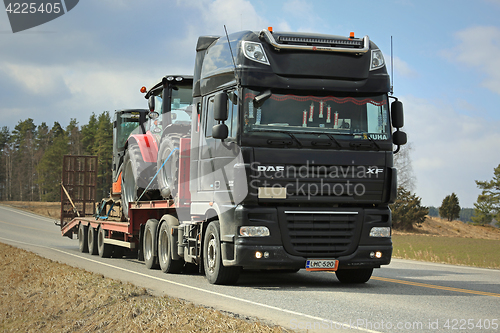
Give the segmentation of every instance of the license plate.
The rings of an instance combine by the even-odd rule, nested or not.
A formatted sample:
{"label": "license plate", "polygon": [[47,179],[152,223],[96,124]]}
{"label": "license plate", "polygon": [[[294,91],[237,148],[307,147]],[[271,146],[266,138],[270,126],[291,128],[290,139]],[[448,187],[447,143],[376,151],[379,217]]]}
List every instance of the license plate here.
{"label": "license plate", "polygon": [[324,259],[316,259],[312,260],[312,259],[306,261],[306,271],[336,271],[338,267],[338,260]]}

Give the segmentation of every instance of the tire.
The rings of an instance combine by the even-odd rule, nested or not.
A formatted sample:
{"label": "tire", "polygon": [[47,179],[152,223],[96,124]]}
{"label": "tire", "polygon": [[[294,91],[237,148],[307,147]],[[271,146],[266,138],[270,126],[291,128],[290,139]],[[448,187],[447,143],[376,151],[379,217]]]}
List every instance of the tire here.
{"label": "tire", "polygon": [[[123,216],[127,219],[129,218],[128,205],[130,203],[138,200],[145,201],[159,199],[159,194],[156,183],[154,181],[150,184],[151,180],[156,172],[156,163],[144,161],[139,146],[136,144],[131,142],[124,156],[124,160],[122,168],[122,182],[121,203]],[[147,188],[149,189],[145,192],[143,191]]]}
{"label": "tire", "polygon": [[98,229],[97,245],[98,243],[98,253],[101,258],[107,258],[111,257],[113,249],[111,244],[107,244],[103,242],[106,237],[107,233],[108,232],[100,227]]}
{"label": "tire", "polygon": [[203,247],[203,259],[205,275],[206,279],[212,284],[219,284],[224,285],[236,283],[239,277],[241,271],[241,267],[225,267],[222,262],[220,235],[220,228],[219,221],[211,221],[205,232]]}
{"label": "tire", "polygon": [[88,230],[88,247],[89,253],[93,255],[97,255],[98,253],[98,245],[97,247],[98,241],[98,234],[96,229],[89,225]]}
{"label": "tire", "polygon": [[157,176],[158,182],[158,186],[161,196],[165,199],[175,198],[178,190],[179,155],[180,139],[180,135],[170,134],[162,138],[162,139],[158,153],[157,164],[156,166],[159,171]]}
{"label": "tire", "polygon": [[78,229],[79,251],[83,253],[87,253],[89,252],[88,243],[88,234],[87,236],[88,230],[88,226],[87,226],[82,223],[80,223]]}
{"label": "tire", "polygon": [[184,259],[174,259],[173,253],[174,249],[177,249],[177,243],[175,238],[171,231],[173,227],[178,226],[179,224],[178,219],[171,215],[167,215],[166,219],[162,224],[159,231],[158,242],[158,257],[159,263],[161,270],[165,273],[180,273],[184,266]]}
{"label": "tire", "polygon": [[371,277],[374,268],[367,268],[365,269],[340,269],[335,272],[338,280],[342,283],[349,284],[357,284],[366,283]]}
{"label": "tire", "polygon": [[157,233],[158,221],[153,219],[149,219],[146,223],[144,231],[143,240],[143,251],[145,264],[148,269],[155,269],[159,268],[156,248],[157,238]]}

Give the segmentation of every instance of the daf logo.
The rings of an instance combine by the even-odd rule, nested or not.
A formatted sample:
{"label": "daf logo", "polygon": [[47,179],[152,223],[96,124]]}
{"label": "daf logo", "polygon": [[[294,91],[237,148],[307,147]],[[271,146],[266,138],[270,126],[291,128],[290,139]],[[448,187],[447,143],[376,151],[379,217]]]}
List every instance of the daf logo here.
{"label": "daf logo", "polygon": [[257,168],[258,171],[260,172],[277,171],[284,171],[285,167],[283,166],[262,166],[260,164]]}
{"label": "daf logo", "polygon": [[380,169],[376,167],[369,167],[367,170],[367,174],[373,174],[378,175],[379,173],[383,173],[384,170],[382,169]]}

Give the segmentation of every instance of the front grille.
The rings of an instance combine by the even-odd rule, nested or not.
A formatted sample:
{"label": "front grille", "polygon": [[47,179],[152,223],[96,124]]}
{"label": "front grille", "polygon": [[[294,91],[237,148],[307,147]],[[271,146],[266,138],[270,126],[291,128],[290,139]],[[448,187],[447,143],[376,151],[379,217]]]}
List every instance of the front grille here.
{"label": "front grille", "polygon": [[359,236],[359,230],[360,226],[358,212],[356,211],[304,211],[288,208],[290,209],[282,209],[280,213],[280,222],[285,248],[290,254],[309,257],[327,256],[329,257],[349,254],[355,250],[355,245]]}

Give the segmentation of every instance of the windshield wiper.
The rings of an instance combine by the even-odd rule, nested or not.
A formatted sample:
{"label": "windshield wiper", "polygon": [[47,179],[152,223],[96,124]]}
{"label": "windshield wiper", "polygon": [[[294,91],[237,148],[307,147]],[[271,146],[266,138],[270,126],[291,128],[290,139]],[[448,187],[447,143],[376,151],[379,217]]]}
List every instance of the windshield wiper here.
{"label": "windshield wiper", "polygon": [[366,135],[369,141],[371,142],[376,146],[377,150],[379,150],[380,152],[381,148],[380,147],[372,137],[368,134]]}
{"label": "windshield wiper", "polygon": [[363,147],[367,148],[371,148],[374,146],[376,147],[379,152],[381,150],[380,146],[376,143],[374,139],[372,138],[367,134],[366,137],[370,142],[363,141],[359,142],[351,142],[349,145],[352,147],[360,148]]}
{"label": "windshield wiper", "polygon": [[324,133],[328,138],[338,146],[338,148],[343,148],[343,147],[332,135],[328,133]]}
{"label": "windshield wiper", "polygon": [[286,134],[292,138],[299,146],[300,147],[302,147],[302,145],[298,139],[292,133],[285,131],[276,130],[260,129],[253,129],[252,132],[275,132],[279,133]]}

